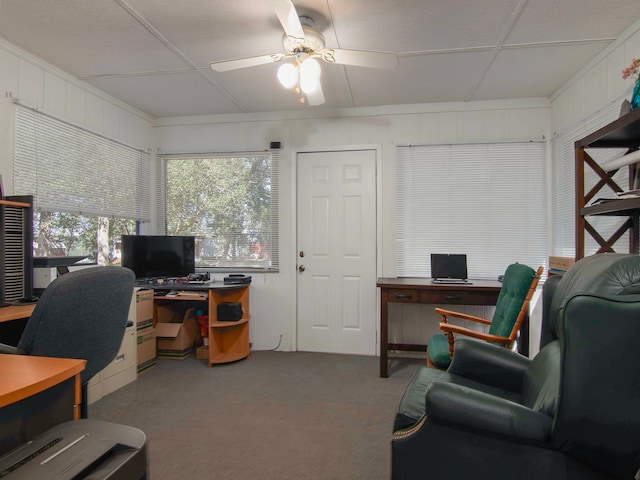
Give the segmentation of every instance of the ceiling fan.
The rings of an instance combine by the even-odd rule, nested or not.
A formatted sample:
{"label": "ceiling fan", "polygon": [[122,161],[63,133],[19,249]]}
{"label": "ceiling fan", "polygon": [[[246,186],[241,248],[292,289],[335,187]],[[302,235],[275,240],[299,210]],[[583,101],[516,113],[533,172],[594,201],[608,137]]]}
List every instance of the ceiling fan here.
{"label": "ceiling fan", "polygon": [[210,63],[211,69],[221,72],[271,63],[284,62],[278,70],[278,79],[284,87],[292,89],[299,94],[299,103],[305,103],[305,99],[311,105],[322,105],[325,101],[320,81],[321,69],[318,58],[328,63],[385,69],[394,69],[398,62],[397,55],[393,53],[359,50],[352,50],[333,48],[326,48],[323,35],[313,28],[313,20],[306,16],[299,16],[291,0],[269,0],[284,30],[282,41],[285,53],[276,53]]}

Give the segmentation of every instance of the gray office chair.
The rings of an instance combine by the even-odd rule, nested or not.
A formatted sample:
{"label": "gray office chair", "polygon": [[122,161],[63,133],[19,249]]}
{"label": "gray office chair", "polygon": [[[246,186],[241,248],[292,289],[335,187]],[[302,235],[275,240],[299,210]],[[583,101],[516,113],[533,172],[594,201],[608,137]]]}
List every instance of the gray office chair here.
{"label": "gray office chair", "polygon": [[126,268],[116,266],[87,268],[63,275],[54,280],[44,291],[25,327],[17,347],[0,344],[0,353],[11,353],[41,356],[84,359],[88,362],[81,375],[82,393],[81,418],[87,418],[87,386],[90,379],[108,365],[115,357],[120,348],[128,321],[128,313],[133,292],[135,278],[133,272]]}

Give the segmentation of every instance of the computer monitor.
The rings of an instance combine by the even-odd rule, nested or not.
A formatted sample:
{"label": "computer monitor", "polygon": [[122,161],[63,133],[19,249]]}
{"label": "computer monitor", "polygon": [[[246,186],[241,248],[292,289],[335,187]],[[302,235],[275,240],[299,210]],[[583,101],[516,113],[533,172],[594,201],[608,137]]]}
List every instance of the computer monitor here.
{"label": "computer monitor", "polygon": [[160,277],[183,277],[195,272],[195,236],[157,236],[135,235],[123,235],[121,249],[122,255],[121,265],[132,270],[137,278]]}

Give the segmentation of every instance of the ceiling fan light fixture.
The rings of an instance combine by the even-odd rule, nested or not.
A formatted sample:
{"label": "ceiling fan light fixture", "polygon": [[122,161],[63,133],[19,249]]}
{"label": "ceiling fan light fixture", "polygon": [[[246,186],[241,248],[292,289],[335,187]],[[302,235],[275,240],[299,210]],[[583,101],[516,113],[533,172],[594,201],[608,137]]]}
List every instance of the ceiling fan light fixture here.
{"label": "ceiling fan light fixture", "polygon": [[319,80],[321,72],[321,68],[318,62],[313,58],[307,58],[302,61],[299,67],[300,73],[300,87],[304,93],[308,94],[313,92],[318,88],[320,83]]}
{"label": "ceiling fan light fixture", "polygon": [[300,81],[300,87],[305,94],[309,94],[314,92],[318,88],[320,84],[318,77],[313,77],[309,76],[305,77],[301,76]]}
{"label": "ceiling fan light fixture", "polygon": [[321,74],[321,69],[320,65],[318,61],[311,57],[304,60],[300,65],[300,75],[303,79],[305,77],[314,78],[319,78]]}
{"label": "ceiling fan light fixture", "polygon": [[296,67],[291,63],[285,63],[280,66],[277,73],[277,77],[279,81],[285,88],[290,89],[294,87],[298,82],[298,72]]}

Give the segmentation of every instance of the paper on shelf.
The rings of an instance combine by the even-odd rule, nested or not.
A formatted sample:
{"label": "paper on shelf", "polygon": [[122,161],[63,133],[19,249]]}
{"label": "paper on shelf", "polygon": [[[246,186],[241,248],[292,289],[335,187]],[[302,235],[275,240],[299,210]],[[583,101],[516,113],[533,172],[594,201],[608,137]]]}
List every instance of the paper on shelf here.
{"label": "paper on shelf", "polygon": [[620,167],[629,165],[640,161],[640,150],[637,150],[617,158],[608,161],[602,164],[601,167],[604,170],[608,172],[620,168]]}

